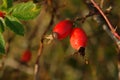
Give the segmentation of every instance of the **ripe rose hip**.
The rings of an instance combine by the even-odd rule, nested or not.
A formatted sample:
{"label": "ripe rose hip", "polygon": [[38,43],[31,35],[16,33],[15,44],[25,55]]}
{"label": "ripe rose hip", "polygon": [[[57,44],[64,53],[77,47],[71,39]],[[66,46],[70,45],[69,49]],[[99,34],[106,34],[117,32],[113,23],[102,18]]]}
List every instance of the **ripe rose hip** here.
{"label": "ripe rose hip", "polygon": [[1,11],[0,12],[0,17],[4,18],[5,17],[5,13]]}
{"label": "ripe rose hip", "polygon": [[29,50],[25,50],[27,51],[24,51],[21,57],[21,61],[22,63],[26,63],[30,61],[32,55],[30,51]]}
{"label": "ripe rose hip", "polygon": [[57,24],[56,25],[53,30],[53,37],[58,39],[61,40],[68,36],[71,32],[72,30],[73,22],[69,20],[64,20],[62,21]]}
{"label": "ripe rose hip", "polygon": [[80,28],[74,28],[71,33],[70,38],[70,42],[72,47],[76,50],[78,50],[79,53],[84,56],[86,54],[84,53],[87,41],[87,36],[85,32]]}

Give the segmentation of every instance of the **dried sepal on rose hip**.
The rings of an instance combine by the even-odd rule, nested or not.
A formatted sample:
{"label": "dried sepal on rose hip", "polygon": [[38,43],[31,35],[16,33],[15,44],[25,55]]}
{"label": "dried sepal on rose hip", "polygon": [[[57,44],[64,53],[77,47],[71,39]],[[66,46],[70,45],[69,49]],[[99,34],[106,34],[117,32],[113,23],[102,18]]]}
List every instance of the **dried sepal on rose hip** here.
{"label": "dried sepal on rose hip", "polygon": [[6,14],[5,12],[1,11],[0,12],[0,17],[4,18]]}
{"label": "dried sepal on rose hip", "polygon": [[31,57],[32,55],[30,50],[25,50],[22,54],[20,61],[22,63],[28,63],[31,59]]}
{"label": "dried sepal on rose hip", "polygon": [[84,30],[80,28],[76,28],[78,27],[74,28],[73,29],[70,36],[70,43],[72,47],[80,53],[80,55],[85,56],[85,49],[87,42],[88,38],[87,40],[87,36]]}
{"label": "dried sepal on rose hip", "polygon": [[60,40],[64,39],[65,38],[69,35],[70,35],[71,31],[72,31],[73,23],[71,20],[65,20],[61,21],[55,25],[55,27],[53,28],[53,32],[52,36],[53,34],[53,38]]}

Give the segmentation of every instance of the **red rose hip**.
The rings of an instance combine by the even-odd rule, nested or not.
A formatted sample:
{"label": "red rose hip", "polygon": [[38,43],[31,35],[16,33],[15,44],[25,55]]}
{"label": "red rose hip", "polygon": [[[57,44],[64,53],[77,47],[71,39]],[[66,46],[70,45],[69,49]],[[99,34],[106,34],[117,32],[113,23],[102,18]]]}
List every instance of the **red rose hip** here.
{"label": "red rose hip", "polygon": [[0,17],[4,18],[5,17],[5,13],[1,11],[0,12]]}
{"label": "red rose hip", "polygon": [[71,33],[70,38],[70,43],[72,47],[76,50],[78,50],[79,53],[84,56],[86,54],[84,53],[87,42],[87,36],[85,32],[80,28],[74,28]]}
{"label": "red rose hip", "polygon": [[28,63],[30,61],[31,57],[31,52],[29,50],[25,50],[27,51],[24,51],[21,57],[21,62],[24,63]]}
{"label": "red rose hip", "polygon": [[62,21],[57,24],[56,25],[53,29],[53,37],[58,39],[61,40],[68,36],[71,32],[72,30],[73,22],[70,20],[64,20]]}

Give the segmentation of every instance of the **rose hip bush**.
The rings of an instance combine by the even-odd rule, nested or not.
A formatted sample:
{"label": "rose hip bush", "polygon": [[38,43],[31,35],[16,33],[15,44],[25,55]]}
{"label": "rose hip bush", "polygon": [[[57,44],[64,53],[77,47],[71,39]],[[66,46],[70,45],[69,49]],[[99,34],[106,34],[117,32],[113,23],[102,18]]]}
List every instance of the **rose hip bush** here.
{"label": "rose hip bush", "polygon": [[[119,39],[114,36],[113,33],[120,33],[120,15],[119,11],[120,1],[118,0],[114,1],[114,0],[60,0],[1,0],[0,3],[0,56],[2,56],[0,59],[0,80],[13,80],[17,79],[24,80],[33,80],[34,77],[37,80],[94,80],[118,80],[118,68],[119,64],[118,60],[119,54],[119,48],[114,45],[118,45]],[[112,32],[108,24],[103,17],[99,11],[96,7],[91,1],[95,1],[100,9],[108,19],[112,25],[114,29]],[[85,60],[87,60],[89,64],[85,64]]]}

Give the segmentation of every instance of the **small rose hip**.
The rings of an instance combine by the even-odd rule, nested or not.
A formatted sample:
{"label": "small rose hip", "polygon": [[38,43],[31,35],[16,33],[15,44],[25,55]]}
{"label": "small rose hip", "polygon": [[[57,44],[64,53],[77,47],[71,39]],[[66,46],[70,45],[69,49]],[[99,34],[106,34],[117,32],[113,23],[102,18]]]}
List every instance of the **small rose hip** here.
{"label": "small rose hip", "polygon": [[72,47],[76,50],[82,55],[84,56],[85,55],[85,51],[84,53],[85,49],[87,42],[87,36],[85,32],[83,32],[85,31],[80,28],[74,28],[71,33],[70,38],[70,43]]}
{"label": "small rose hip", "polygon": [[57,39],[61,40],[68,36],[71,32],[72,30],[73,22],[70,20],[65,20],[61,21],[57,24],[56,25],[53,29],[53,36],[56,40]]}
{"label": "small rose hip", "polygon": [[0,17],[4,18],[5,17],[5,13],[1,11],[0,12]]}
{"label": "small rose hip", "polygon": [[29,50],[25,50],[27,51],[24,51],[21,57],[21,62],[24,63],[28,63],[31,59],[32,54],[31,53]]}

